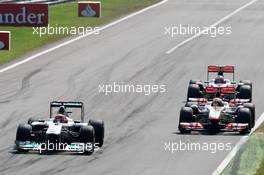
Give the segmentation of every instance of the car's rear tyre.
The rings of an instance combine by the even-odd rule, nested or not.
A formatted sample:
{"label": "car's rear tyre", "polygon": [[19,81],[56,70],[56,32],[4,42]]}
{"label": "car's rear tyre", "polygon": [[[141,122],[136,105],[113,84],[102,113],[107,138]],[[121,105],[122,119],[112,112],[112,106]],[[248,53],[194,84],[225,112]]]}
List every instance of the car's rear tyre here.
{"label": "car's rear tyre", "polygon": [[199,113],[199,110],[196,104],[198,103],[192,102],[187,102],[185,105],[185,107],[189,107],[192,108],[193,112],[193,115],[195,115]]}
{"label": "car's rear tyre", "polygon": [[85,148],[87,147],[88,149],[84,149],[84,154],[92,154],[94,151],[95,134],[94,128],[92,126],[86,125],[88,126],[85,125],[81,126],[80,130],[79,137],[80,142],[85,144]]}
{"label": "car's rear tyre", "polygon": [[33,118],[29,118],[27,123],[28,123],[30,126],[32,122],[37,121]]}
{"label": "car's rear tyre", "polygon": [[188,97],[187,101],[189,98],[201,98],[201,94],[199,85],[195,84],[190,84],[188,88],[187,99]]}
{"label": "car's rear tyre", "polygon": [[240,88],[238,96],[238,98],[243,99],[249,99],[251,102],[252,96],[252,90],[250,86],[251,85],[242,85]]}
{"label": "car's rear tyre", "polygon": [[104,142],[104,133],[105,129],[104,126],[104,122],[101,120],[89,120],[89,124],[94,128],[95,134],[95,143],[98,144],[99,147],[102,147]]}
{"label": "car's rear tyre", "polygon": [[197,103],[194,102],[186,102],[185,107],[191,107]]}
{"label": "car's rear tyre", "polygon": [[252,103],[246,103],[245,102],[244,107],[250,109],[251,113],[251,128],[254,128],[255,124],[255,105]]}
{"label": "car's rear tyre", "polygon": [[200,80],[194,79],[193,79],[189,81],[189,84],[198,84],[196,83],[200,82]]}
{"label": "car's rear tyre", "polygon": [[189,123],[194,122],[193,112],[192,108],[188,107],[182,107],[180,113],[179,124],[178,128],[179,130],[182,134],[185,133],[190,133],[191,131],[181,127],[180,123]]}
{"label": "car's rear tyre", "polygon": [[240,134],[245,134],[250,132],[252,127],[251,124],[252,124],[251,121],[251,112],[249,108],[241,108],[238,110],[238,114],[236,118],[236,123],[243,123],[248,124],[248,126],[245,130],[241,131],[240,130]]}
{"label": "car's rear tyre", "polygon": [[[31,135],[32,127],[28,124],[19,124],[18,129],[17,127],[16,137],[16,141],[20,142],[31,141]],[[20,149],[22,148],[17,148],[17,151],[20,152],[28,152],[28,150]]]}
{"label": "car's rear tyre", "polygon": [[249,85],[252,89],[252,82],[249,80],[242,80],[239,82],[244,84],[245,85]]}

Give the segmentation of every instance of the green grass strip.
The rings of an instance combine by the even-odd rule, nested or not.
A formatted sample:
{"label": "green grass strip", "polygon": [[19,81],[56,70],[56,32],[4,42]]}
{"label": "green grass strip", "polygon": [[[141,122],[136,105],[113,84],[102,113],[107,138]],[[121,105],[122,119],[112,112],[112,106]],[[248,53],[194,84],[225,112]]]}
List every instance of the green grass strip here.
{"label": "green grass strip", "polygon": [[[254,133],[254,134],[250,136],[249,140],[245,143],[239,151],[234,158],[225,169],[222,173],[221,175],[255,175],[256,171],[259,167],[264,157],[264,134],[262,133]],[[258,174],[260,175],[264,175],[264,174]]]}
{"label": "green grass strip", "polygon": [[[93,27],[100,26],[104,24],[108,23],[128,14],[148,6],[158,2],[161,0],[101,0],[102,8],[102,18],[91,18],[81,17],[81,18],[77,16],[77,2],[75,2],[51,6],[49,8],[49,22],[51,26],[76,27]],[[67,35],[47,35],[40,37],[37,35],[32,35],[33,31],[32,27],[0,27],[0,31],[11,31],[12,36],[11,43],[11,51],[0,51],[0,65],[22,56],[27,53],[46,44],[56,41],[63,38],[67,37]]]}

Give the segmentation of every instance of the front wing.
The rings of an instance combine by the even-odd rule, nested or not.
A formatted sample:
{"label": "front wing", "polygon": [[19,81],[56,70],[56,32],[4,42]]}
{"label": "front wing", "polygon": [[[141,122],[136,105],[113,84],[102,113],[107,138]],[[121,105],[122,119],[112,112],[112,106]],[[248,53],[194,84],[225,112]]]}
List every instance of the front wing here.
{"label": "front wing", "polygon": [[73,143],[69,144],[65,143],[39,143],[28,141],[22,142],[24,141],[15,141],[15,149],[17,150],[32,151],[36,151],[40,153],[44,152],[45,151],[53,151],[68,152],[83,153],[89,149],[92,149],[92,147],[93,146],[82,143]]}
{"label": "front wing", "polygon": [[[246,123],[231,123],[227,124],[224,128],[223,126],[223,129],[220,129],[220,131],[227,132],[240,132],[246,130],[248,128],[248,124]],[[187,131],[190,130],[188,131],[196,130],[198,131],[207,130],[202,124],[197,122],[189,123],[182,122],[179,124],[181,128],[187,130]]]}

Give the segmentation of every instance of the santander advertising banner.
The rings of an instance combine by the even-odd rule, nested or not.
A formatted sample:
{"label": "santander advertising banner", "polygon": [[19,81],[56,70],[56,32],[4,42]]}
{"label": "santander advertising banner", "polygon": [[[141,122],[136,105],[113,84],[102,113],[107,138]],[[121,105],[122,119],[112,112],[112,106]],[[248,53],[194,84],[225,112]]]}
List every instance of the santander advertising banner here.
{"label": "santander advertising banner", "polygon": [[78,2],[78,13],[79,17],[100,17],[101,15],[101,2],[99,1],[80,1],[82,2]]}
{"label": "santander advertising banner", "polygon": [[10,40],[11,35],[10,32],[6,31],[0,31],[0,50],[9,50],[11,49],[10,46],[11,41]]}
{"label": "santander advertising banner", "polygon": [[0,4],[0,26],[32,26],[36,27],[39,26],[47,26],[48,24],[48,4]]}

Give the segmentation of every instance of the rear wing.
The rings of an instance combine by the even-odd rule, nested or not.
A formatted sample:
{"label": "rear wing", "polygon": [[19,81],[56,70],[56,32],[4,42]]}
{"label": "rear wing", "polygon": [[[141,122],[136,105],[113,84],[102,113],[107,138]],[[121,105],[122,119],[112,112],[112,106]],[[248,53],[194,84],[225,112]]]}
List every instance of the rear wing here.
{"label": "rear wing", "polygon": [[233,75],[233,82],[235,79],[235,67],[233,66],[222,66],[210,65],[208,66],[207,75],[207,80],[209,80],[209,74],[212,73],[217,73],[219,75],[223,75],[225,73],[232,73]]}
{"label": "rear wing", "polygon": [[83,102],[65,102],[57,101],[53,101],[51,102],[50,103],[50,118],[52,118],[52,109],[53,107],[57,107],[64,106],[66,108],[80,108],[81,110],[81,121],[84,122],[84,107]]}

